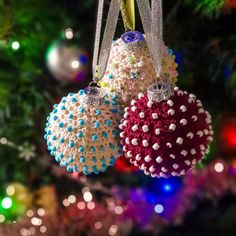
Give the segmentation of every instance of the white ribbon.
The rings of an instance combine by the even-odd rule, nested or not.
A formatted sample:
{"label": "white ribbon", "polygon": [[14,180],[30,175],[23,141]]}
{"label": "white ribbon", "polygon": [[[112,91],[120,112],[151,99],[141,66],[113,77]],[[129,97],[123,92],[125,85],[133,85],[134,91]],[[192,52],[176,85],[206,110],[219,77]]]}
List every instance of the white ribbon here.
{"label": "white ribbon", "polygon": [[94,82],[96,82],[102,78],[105,73],[106,68],[108,59],[110,53],[112,42],[115,32],[119,14],[120,6],[120,0],[111,0],[107,18],[104,32],[100,50],[99,51],[100,43],[101,31],[103,15],[104,0],[99,0],[98,10],[97,17],[96,31],[94,48],[93,61],[93,78]]}

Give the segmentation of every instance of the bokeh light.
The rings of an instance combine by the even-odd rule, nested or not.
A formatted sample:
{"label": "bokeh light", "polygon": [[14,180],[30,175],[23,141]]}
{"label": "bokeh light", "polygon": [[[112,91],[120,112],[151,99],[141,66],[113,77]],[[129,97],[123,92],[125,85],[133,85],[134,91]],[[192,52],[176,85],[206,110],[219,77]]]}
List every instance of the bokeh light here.
{"label": "bokeh light", "polygon": [[88,191],[84,192],[83,197],[86,202],[88,202],[92,201],[92,197],[93,199],[91,192],[86,192]]}
{"label": "bokeh light", "polygon": [[70,28],[66,28],[65,31],[65,37],[68,39],[72,39],[74,35],[73,32],[74,31]]}
{"label": "bokeh light", "polygon": [[214,166],[215,171],[219,173],[223,172],[224,170],[224,166],[221,162],[217,162]]}
{"label": "bokeh light", "polygon": [[13,41],[15,42],[12,42],[11,46],[14,51],[18,50],[20,47],[20,43],[17,41]]}
{"label": "bokeh light", "polygon": [[6,209],[8,209],[12,207],[12,201],[10,197],[6,197],[2,200],[2,204],[1,202],[3,208]]}
{"label": "bokeh light", "polygon": [[155,205],[155,209],[154,207],[155,212],[159,214],[163,213],[164,209],[164,206],[162,204],[159,204]]}

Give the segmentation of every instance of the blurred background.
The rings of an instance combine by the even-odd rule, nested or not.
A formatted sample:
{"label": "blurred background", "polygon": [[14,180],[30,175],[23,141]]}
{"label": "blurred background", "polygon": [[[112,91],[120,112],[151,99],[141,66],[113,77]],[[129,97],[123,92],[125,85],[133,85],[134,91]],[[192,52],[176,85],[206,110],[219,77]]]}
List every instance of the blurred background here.
{"label": "blurred background", "polygon": [[[58,103],[62,97],[70,92],[76,92],[91,82],[91,65],[95,32],[97,0],[49,0],[45,1],[29,0],[0,0],[0,223],[0,236],[30,235],[65,236],[141,235],[180,236],[202,235],[227,236],[236,235],[236,59],[236,0],[164,0],[164,42],[174,53],[179,73],[178,86],[197,95],[212,116],[215,135],[209,153],[201,164],[182,178],[176,177],[165,179],[153,179],[145,175],[129,164],[123,156],[117,160],[115,167],[100,175],[83,176],[77,173],[68,173],[65,169],[58,166],[54,159],[50,156],[43,138],[46,119],[54,103]],[[116,33],[116,39],[125,31],[120,17]],[[136,29],[142,31],[138,13]],[[63,53],[58,55],[58,49],[62,49]],[[76,58],[71,64],[65,63]]]}

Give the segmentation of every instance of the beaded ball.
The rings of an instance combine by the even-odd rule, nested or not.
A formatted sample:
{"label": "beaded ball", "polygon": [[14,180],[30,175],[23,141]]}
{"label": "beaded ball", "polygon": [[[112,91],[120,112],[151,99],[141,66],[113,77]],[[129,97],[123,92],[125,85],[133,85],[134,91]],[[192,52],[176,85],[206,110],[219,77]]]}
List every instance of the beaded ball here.
{"label": "beaded ball", "polygon": [[184,174],[202,160],[205,154],[209,152],[209,144],[212,139],[213,133],[211,123],[211,117],[209,113],[203,109],[202,105],[200,100],[196,99],[195,95],[182,91],[175,87],[173,95],[168,100],[164,100],[157,102],[148,99],[147,94],[139,93],[137,100],[132,100],[131,105],[125,108],[124,118],[120,126],[121,131],[120,135],[124,153],[130,162],[142,169],[146,175],[150,175],[153,177],[158,177],[179,176]]}
{"label": "beaded ball", "polygon": [[[113,42],[109,58],[107,67],[106,72],[100,83],[101,87],[108,93],[114,93],[118,95],[119,100],[119,104],[124,104],[128,105],[131,101],[138,93],[146,90],[156,79],[156,73],[153,64],[151,56],[144,36],[140,32],[136,31],[124,33],[117,41]],[[162,48],[163,59],[162,62],[162,71],[164,76],[168,77],[168,80],[174,84],[177,79],[178,73],[176,69],[178,65],[174,62],[175,57],[172,53],[163,43]]]}
{"label": "beaded ball", "polygon": [[107,95],[103,97],[103,102],[97,105],[85,103],[84,99],[86,95],[85,90],[81,90],[77,93],[70,93],[67,97],[63,97],[60,103],[55,105],[53,110],[47,119],[45,139],[47,140],[48,149],[55,158],[56,161],[59,162],[61,167],[67,167],[67,171],[82,172],[86,175],[93,173],[98,174],[100,171],[105,172],[108,166],[113,166],[118,155],[119,144],[118,139],[119,135],[118,122],[119,117],[118,113],[116,97],[114,99],[110,100]]}

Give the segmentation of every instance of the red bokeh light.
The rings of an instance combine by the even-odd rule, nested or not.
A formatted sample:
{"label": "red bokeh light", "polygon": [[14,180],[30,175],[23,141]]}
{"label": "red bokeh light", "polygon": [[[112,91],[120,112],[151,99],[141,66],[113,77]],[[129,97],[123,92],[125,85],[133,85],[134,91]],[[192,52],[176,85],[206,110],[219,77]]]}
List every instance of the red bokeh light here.
{"label": "red bokeh light", "polygon": [[233,148],[236,148],[236,124],[231,124],[227,126],[227,124],[223,129],[222,136],[223,142],[224,142],[226,146]]}

